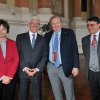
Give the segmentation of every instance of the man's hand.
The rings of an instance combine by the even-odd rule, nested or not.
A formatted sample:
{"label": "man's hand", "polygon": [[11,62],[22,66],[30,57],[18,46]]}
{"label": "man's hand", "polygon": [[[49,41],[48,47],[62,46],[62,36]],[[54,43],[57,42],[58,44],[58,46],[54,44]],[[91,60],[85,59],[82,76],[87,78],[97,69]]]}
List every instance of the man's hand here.
{"label": "man's hand", "polygon": [[32,68],[29,76],[33,76],[38,72],[37,68],[33,68],[33,70]]}
{"label": "man's hand", "polygon": [[78,68],[74,68],[73,67],[72,72],[73,77],[77,76],[79,72],[79,69]]}
{"label": "man's hand", "polygon": [[38,71],[39,73],[39,69],[37,68],[29,69],[31,68],[26,67],[22,70],[29,76],[34,76]]}
{"label": "man's hand", "polygon": [[8,84],[9,84],[12,78],[8,77],[10,76],[5,76],[4,74],[2,81],[2,83],[7,85]]}
{"label": "man's hand", "polygon": [[26,67],[22,70],[29,76],[31,75],[30,71],[31,73],[31,69],[27,67]]}

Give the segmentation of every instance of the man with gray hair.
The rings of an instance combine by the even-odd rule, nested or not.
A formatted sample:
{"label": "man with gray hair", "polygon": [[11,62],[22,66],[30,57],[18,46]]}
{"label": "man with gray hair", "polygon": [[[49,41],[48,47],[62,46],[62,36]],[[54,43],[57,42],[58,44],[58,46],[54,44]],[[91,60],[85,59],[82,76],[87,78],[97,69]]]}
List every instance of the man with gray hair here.
{"label": "man with gray hair", "polygon": [[28,25],[29,27],[29,31],[25,33],[18,35],[16,40],[18,49],[19,55],[20,60],[18,74],[19,72],[19,89],[18,100],[28,100],[28,96],[30,83],[31,83],[32,91],[32,100],[42,100],[41,94],[42,82],[42,73],[45,63],[47,59],[47,50],[45,38],[38,34],[38,30],[40,25],[40,20],[36,17],[35,17],[31,19]]}
{"label": "man with gray hair", "polygon": [[77,76],[79,72],[79,57],[77,44],[76,39],[74,32],[70,29],[66,29],[62,27],[62,22],[59,16],[55,15],[50,18],[50,24],[52,29],[53,30],[47,33],[46,33],[45,37],[48,45],[47,44],[48,50],[48,55],[47,70],[48,74],[51,84],[53,92],[55,99],[56,100],[64,100],[63,95],[62,89],[64,89],[65,94],[66,98],[66,100],[75,100],[74,92],[73,81],[73,77]]}

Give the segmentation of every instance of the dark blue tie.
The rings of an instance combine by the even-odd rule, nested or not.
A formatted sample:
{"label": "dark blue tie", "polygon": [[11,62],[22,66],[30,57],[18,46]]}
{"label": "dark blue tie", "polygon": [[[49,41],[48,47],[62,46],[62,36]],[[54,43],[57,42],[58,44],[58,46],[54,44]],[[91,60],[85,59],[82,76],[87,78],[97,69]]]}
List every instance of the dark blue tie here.
{"label": "dark blue tie", "polygon": [[35,35],[33,33],[32,37],[33,35],[32,42],[32,49],[34,47],[35,41]]}

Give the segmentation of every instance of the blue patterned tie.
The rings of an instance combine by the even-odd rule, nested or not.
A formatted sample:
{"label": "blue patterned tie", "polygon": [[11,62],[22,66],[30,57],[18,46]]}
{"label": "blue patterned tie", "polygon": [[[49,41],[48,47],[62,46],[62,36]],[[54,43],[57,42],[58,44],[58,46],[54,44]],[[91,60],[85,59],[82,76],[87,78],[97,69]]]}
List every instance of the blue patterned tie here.
{"label": "blue patterned tie", "polygon": [[54,62],[55,66],[58,68],[60,64],[58,54],[58,43],[59,45],[58,37],[58,33],[55,34],[54,43],[53,52],[57,53],[56,54],[56,60]]}
{"label": "blue patterned tie", "polygon": [[35,35],[33,33],[32,37],[33,35],[32,42],[32,49],[34,47],[35,41]]}
{"label": "blue patterned tie", "polygon": [[54,44],[53,51],[56,52],[57,52],[58,48],[58,33],[56,33],[55,36],[54,40]]}

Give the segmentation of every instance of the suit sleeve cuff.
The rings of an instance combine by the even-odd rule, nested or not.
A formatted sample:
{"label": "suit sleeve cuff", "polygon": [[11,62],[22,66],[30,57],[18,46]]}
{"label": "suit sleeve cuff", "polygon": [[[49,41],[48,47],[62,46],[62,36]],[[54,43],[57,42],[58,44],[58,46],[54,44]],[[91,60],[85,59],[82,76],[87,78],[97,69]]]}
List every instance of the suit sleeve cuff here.
{"label": "suit sleeve cuff", "polygon": [[27,67],[24,67],[22,71],[24,72]]}
{"label": "suit sleeve cuff", "polygon": [[37,68],[34,68],[38,71],[37,72],[41,71]]}
{"label": "suit sleeve cuff", "polygon": [[2,80],[4,76],[4,74],[1,78],[0,76],[0,81],[2,81]]}

